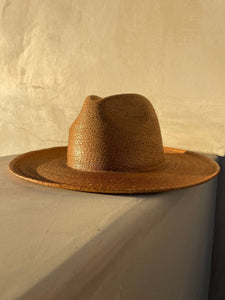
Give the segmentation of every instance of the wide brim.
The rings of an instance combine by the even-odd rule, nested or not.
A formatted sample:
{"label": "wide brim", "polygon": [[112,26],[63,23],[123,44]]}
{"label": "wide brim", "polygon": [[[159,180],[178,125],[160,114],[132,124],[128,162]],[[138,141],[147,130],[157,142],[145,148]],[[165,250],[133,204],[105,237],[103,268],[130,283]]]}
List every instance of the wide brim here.
{"label": "wide brim", "polygon": [[165,158],[165,162],[162,167],[142,172],[95,172],[75,170],[66,165],[67,147],[56,147],[29,152],[18,156],[11,161],[9,165],[10,171],[17,176],[26,180],[43,185],[58,188],[89,192],[102,193],[134,194],[141,193],[153,193],[184,188],[200,184],[209,180],[218,174],[220,169],[216,162],[205,156],[194,152],[171,148],[164,148]]}

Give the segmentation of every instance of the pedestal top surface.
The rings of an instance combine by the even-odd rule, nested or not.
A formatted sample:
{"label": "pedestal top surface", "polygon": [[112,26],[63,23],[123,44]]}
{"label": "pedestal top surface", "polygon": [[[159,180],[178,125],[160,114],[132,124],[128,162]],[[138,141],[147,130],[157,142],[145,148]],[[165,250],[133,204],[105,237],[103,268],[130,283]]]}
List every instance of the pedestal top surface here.
{"label": "pedestal top surface", "polygon": [[[203,185],[176,191],[156,194],[142,195],[111,195],[87,193],[51,188],[27,182],[12,175],[8,170],[8,163],[14,156],[0,157],[0,239],[1,243],[0,252],[0,299],[18,299],[43,278],[51,273],[72,256],[81,253],[77,269],[78,274],[99,252],[116,247],[134,235],[148,214],[152,215],[150,226],[154,227],[175,204],[183,198],[190,198],[201,190]],[[92,242],[91,250],[86,246]],[[103,259],[106,259],[107,253],[103,254]],[[108,233],[113,224],[113,230]],[[114,226],[120,219],[119,225]]]}

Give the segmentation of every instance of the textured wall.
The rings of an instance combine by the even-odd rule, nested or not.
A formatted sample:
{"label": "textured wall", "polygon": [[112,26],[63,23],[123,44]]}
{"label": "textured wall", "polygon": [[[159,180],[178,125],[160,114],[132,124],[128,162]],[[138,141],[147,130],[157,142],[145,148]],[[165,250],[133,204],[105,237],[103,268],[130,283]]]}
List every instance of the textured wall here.
{"label": "textured wall", "polygon": [[178,147],[223,155],[225,151],[225,70],[225,4],[223,0],[212,1],[208,0],[87,0],[0,0],[0,155],[18,153],[34,149],[67,144],[69,126],[77,115],[86,96],[90,94],[101,96],[125,92],[136,92],[144,95],[151,100],[158,114],[163,136],[164,145]]}

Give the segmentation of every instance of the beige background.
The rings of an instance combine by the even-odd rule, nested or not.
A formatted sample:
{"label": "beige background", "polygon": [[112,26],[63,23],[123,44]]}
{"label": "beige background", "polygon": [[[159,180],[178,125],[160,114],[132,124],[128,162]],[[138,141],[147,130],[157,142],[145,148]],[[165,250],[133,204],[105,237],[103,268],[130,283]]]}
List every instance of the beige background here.
{"label": "beige background", "polygon": [[90,94],[101,96],[126,92],[134,92],[142,94],[151,100],[158,114],[165,145],[224,155],[225,148],[225,0],[144,0],[19,0],[0,0],[0,155],[14,154],[34,149],[67,144],[69,126],[76,117],[86,96]]}

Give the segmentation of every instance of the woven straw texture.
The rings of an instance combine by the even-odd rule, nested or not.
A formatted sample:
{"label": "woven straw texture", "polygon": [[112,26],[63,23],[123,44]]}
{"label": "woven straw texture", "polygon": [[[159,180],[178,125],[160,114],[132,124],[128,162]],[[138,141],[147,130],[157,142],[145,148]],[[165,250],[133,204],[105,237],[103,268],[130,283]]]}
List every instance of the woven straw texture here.
{"label": "woven straw texture", "polygon": [[9,167],[12,173],[26,180],[48,186],[81,191],[105,193],[147,193],[178,189],[199,184],[211,179],[218,174],[219,170],[218,164],[205,156],[188,151],[163,147],[159,123],[154,109],[150,102],[143,96],[135,94],[123,94],[102,98],[93,95],[86,98],[80,114],[70,128],[68,147],[59,147],[34,151],[18,156],[10,163]]}

